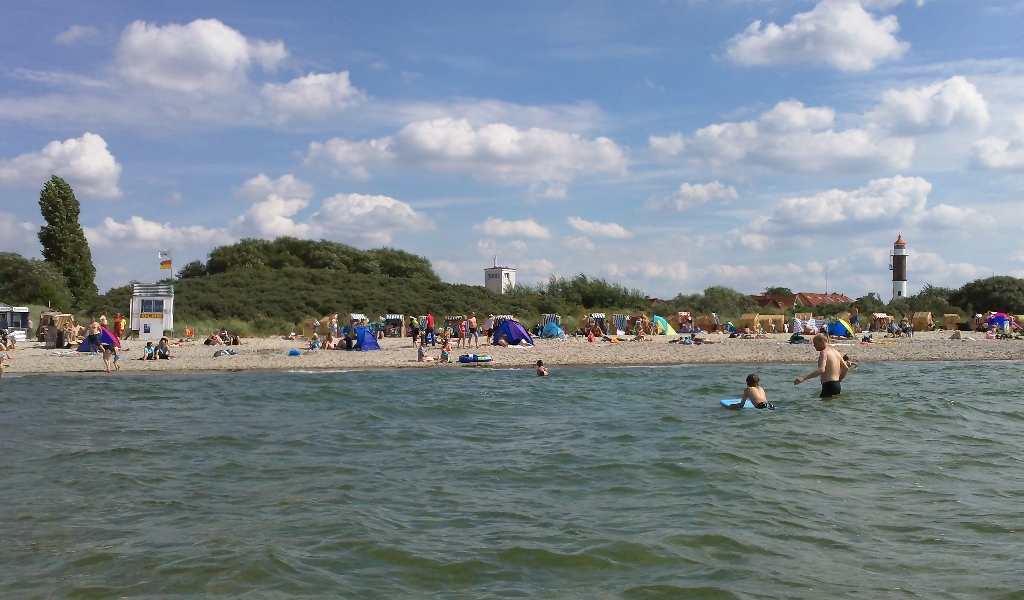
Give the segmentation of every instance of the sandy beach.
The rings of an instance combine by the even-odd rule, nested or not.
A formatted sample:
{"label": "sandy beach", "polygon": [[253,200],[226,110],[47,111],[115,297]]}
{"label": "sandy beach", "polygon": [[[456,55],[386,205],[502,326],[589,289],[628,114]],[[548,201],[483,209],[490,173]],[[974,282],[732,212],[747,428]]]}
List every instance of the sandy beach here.
{"label": "sandy beach", "polygon": [[[486,368],[529,367],[542,358],[548,366],[571,365],[659,365],[713,363],[812,363],[817,357],[811,344],[794,345],[787,343],[788,335],[776,334],[764,339],[733,339],[720,335],[708,336],[721,343],[705,345],[670,344],[668,336],[655,336],[644,342],[588,343],[585,339],[539,340],[533,348],[504,348],[482,345],[478,351],[453,348],[453,356],[471,352],[488,353],[494,360],[486,364],[456,364],[416,363],[416,352],[408,338],[381,340],[381,351],[353,352],[326,350],[308,351],[303,342],[275,338],[247,339],[234,356],[212,357],[218,347],[205,346],[200,342],[188,342],[172,349],[174,359],[157,361],[134,360],[141,355],[144,344],[137,341],[125,341],[120,361],[121,373],[171,371],[317,370],[342,369],[444,368]],[[868,344],[839,340],[832,344],[842,353],[849,354],[858,362],[883,361],[959,361],[1024,359],[1024,340],[985,340],[983,334],[971,334],[968,339],[953,342],[946,331],[917,333],[914,338],[880,339],[884,343]],[[101,355],[44,349],[41,343],[26,343],[5,360],[5,374],[102,372],[104,367]],[[302,350],[302,356],[288,356],[291,349]],[[435,357],[441,351],[439,346],[431,351]]]}

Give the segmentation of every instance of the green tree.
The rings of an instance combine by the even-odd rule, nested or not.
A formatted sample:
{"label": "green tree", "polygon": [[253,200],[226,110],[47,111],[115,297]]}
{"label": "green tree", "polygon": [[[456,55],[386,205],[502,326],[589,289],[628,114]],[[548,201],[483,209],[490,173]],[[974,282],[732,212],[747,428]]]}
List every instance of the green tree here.
{"label": "green tree", "polygon": [[794,295],[791,289],[787,287],[775,286],[772,286],[765,288],[763,294],[768,296],[775,295]]}
{"label": "green tree", "polygon": [[187,279],[201,277],[207,274],[205,265],[200,260],[195,260],[185,265],[182,269],[180,269],[177,275],[178,279]]}
{"label": "green tree", "polygon": [[42,215],[47,224],[40,229],[38,236],[43,248],[42,253],[46,261],[55,267],[67,280],[67,285],[75,305],[84,305],[96,297],[98,292],[95,282],[96,269],[92,261],[91,252],[83,230],[79,222],[80,206],[71,187],[61,178],[55,175],[45,184],[40,196],[39,203]]}
{"label": "green tree", "polygon": [[45,305],[49,302],[55,308],[69,309],[71,305],[71,295],[68,289],[66,278],[51,264],[37,259],[29,259],[15,253],[0,253],[0,300],[12,304],[36,304]]}
{"label": "green tree", "polygon": [[881,299],[880,295],[876,293],[871,293],[858,298],[853,302],[853,306],[857,308],[861,315],[869,316],[873,313],[880,313],[886,311],[886,305]]}
{"label": "green tree", "polygon": [[1009,276],[996,276],[970,282],[960,288],[949,293],[948,300],[950,304],[970,312],[971,307],[977,312],[982,313],[990,311],[1005,312],[1016,314],[1024,314],[1024,280]]}

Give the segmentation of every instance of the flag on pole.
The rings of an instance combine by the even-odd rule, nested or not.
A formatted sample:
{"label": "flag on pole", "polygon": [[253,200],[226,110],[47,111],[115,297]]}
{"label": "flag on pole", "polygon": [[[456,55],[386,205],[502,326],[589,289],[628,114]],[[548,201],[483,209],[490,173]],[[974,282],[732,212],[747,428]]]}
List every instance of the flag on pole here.
{"label": "flag on pole", "polygon": [[158,257],[160,261],[160,270],[172,270],[172,259],[170,250],[160,250],[158,253]]}

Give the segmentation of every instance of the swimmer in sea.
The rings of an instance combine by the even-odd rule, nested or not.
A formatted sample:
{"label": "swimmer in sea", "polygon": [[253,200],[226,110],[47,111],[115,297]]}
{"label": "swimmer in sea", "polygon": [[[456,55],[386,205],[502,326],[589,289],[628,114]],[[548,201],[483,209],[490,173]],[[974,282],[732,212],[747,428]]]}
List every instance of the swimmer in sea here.
{"label": "swimmer in sea", "polygon": [[746,379],[747,386],[744,390],[740,401],[727,407],[734,410],[739,410],[748,399],[752,402],[757,409],[767,409],[774,410],[776,407],[767,401],[765,391],[760,385],[759,380],[759,376],[755,374],[749,374]]}
{"label": "swimmer in sea", "polygon": [[794,386],[814,377],[820,377],[821,387],[820,398],[827,399],[841,394],[841,382],[848,373],[850,368],[839,353],[834,348],[830,347],[827,339],[824,335],[818,334],[813,339],[814,348],[819,351],[818,368],[810,374],[795,379]]}
{"label": "swimmer in sea", "polygon": [[537,368],[537,376],[541,377],[549,374],[542,360],[538,360],[536,364]]}

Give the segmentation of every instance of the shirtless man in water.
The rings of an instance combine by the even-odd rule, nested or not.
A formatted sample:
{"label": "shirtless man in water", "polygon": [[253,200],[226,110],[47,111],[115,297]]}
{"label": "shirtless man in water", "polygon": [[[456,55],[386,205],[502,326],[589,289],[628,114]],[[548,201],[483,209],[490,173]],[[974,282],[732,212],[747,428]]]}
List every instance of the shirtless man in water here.
{"label": "shirtless man in water", "polygon": [[819,351],[818,366],[816,370],[805,376],[796,378],[793,385],[797,385],[813,377],[820,376],[821,388],[820,398],[830,398],[841,393],[840,383],[848,373],[849,368],[838,351],[829,346],[827,338],[821,334],[817,334],[813,339],[814,348]]}

